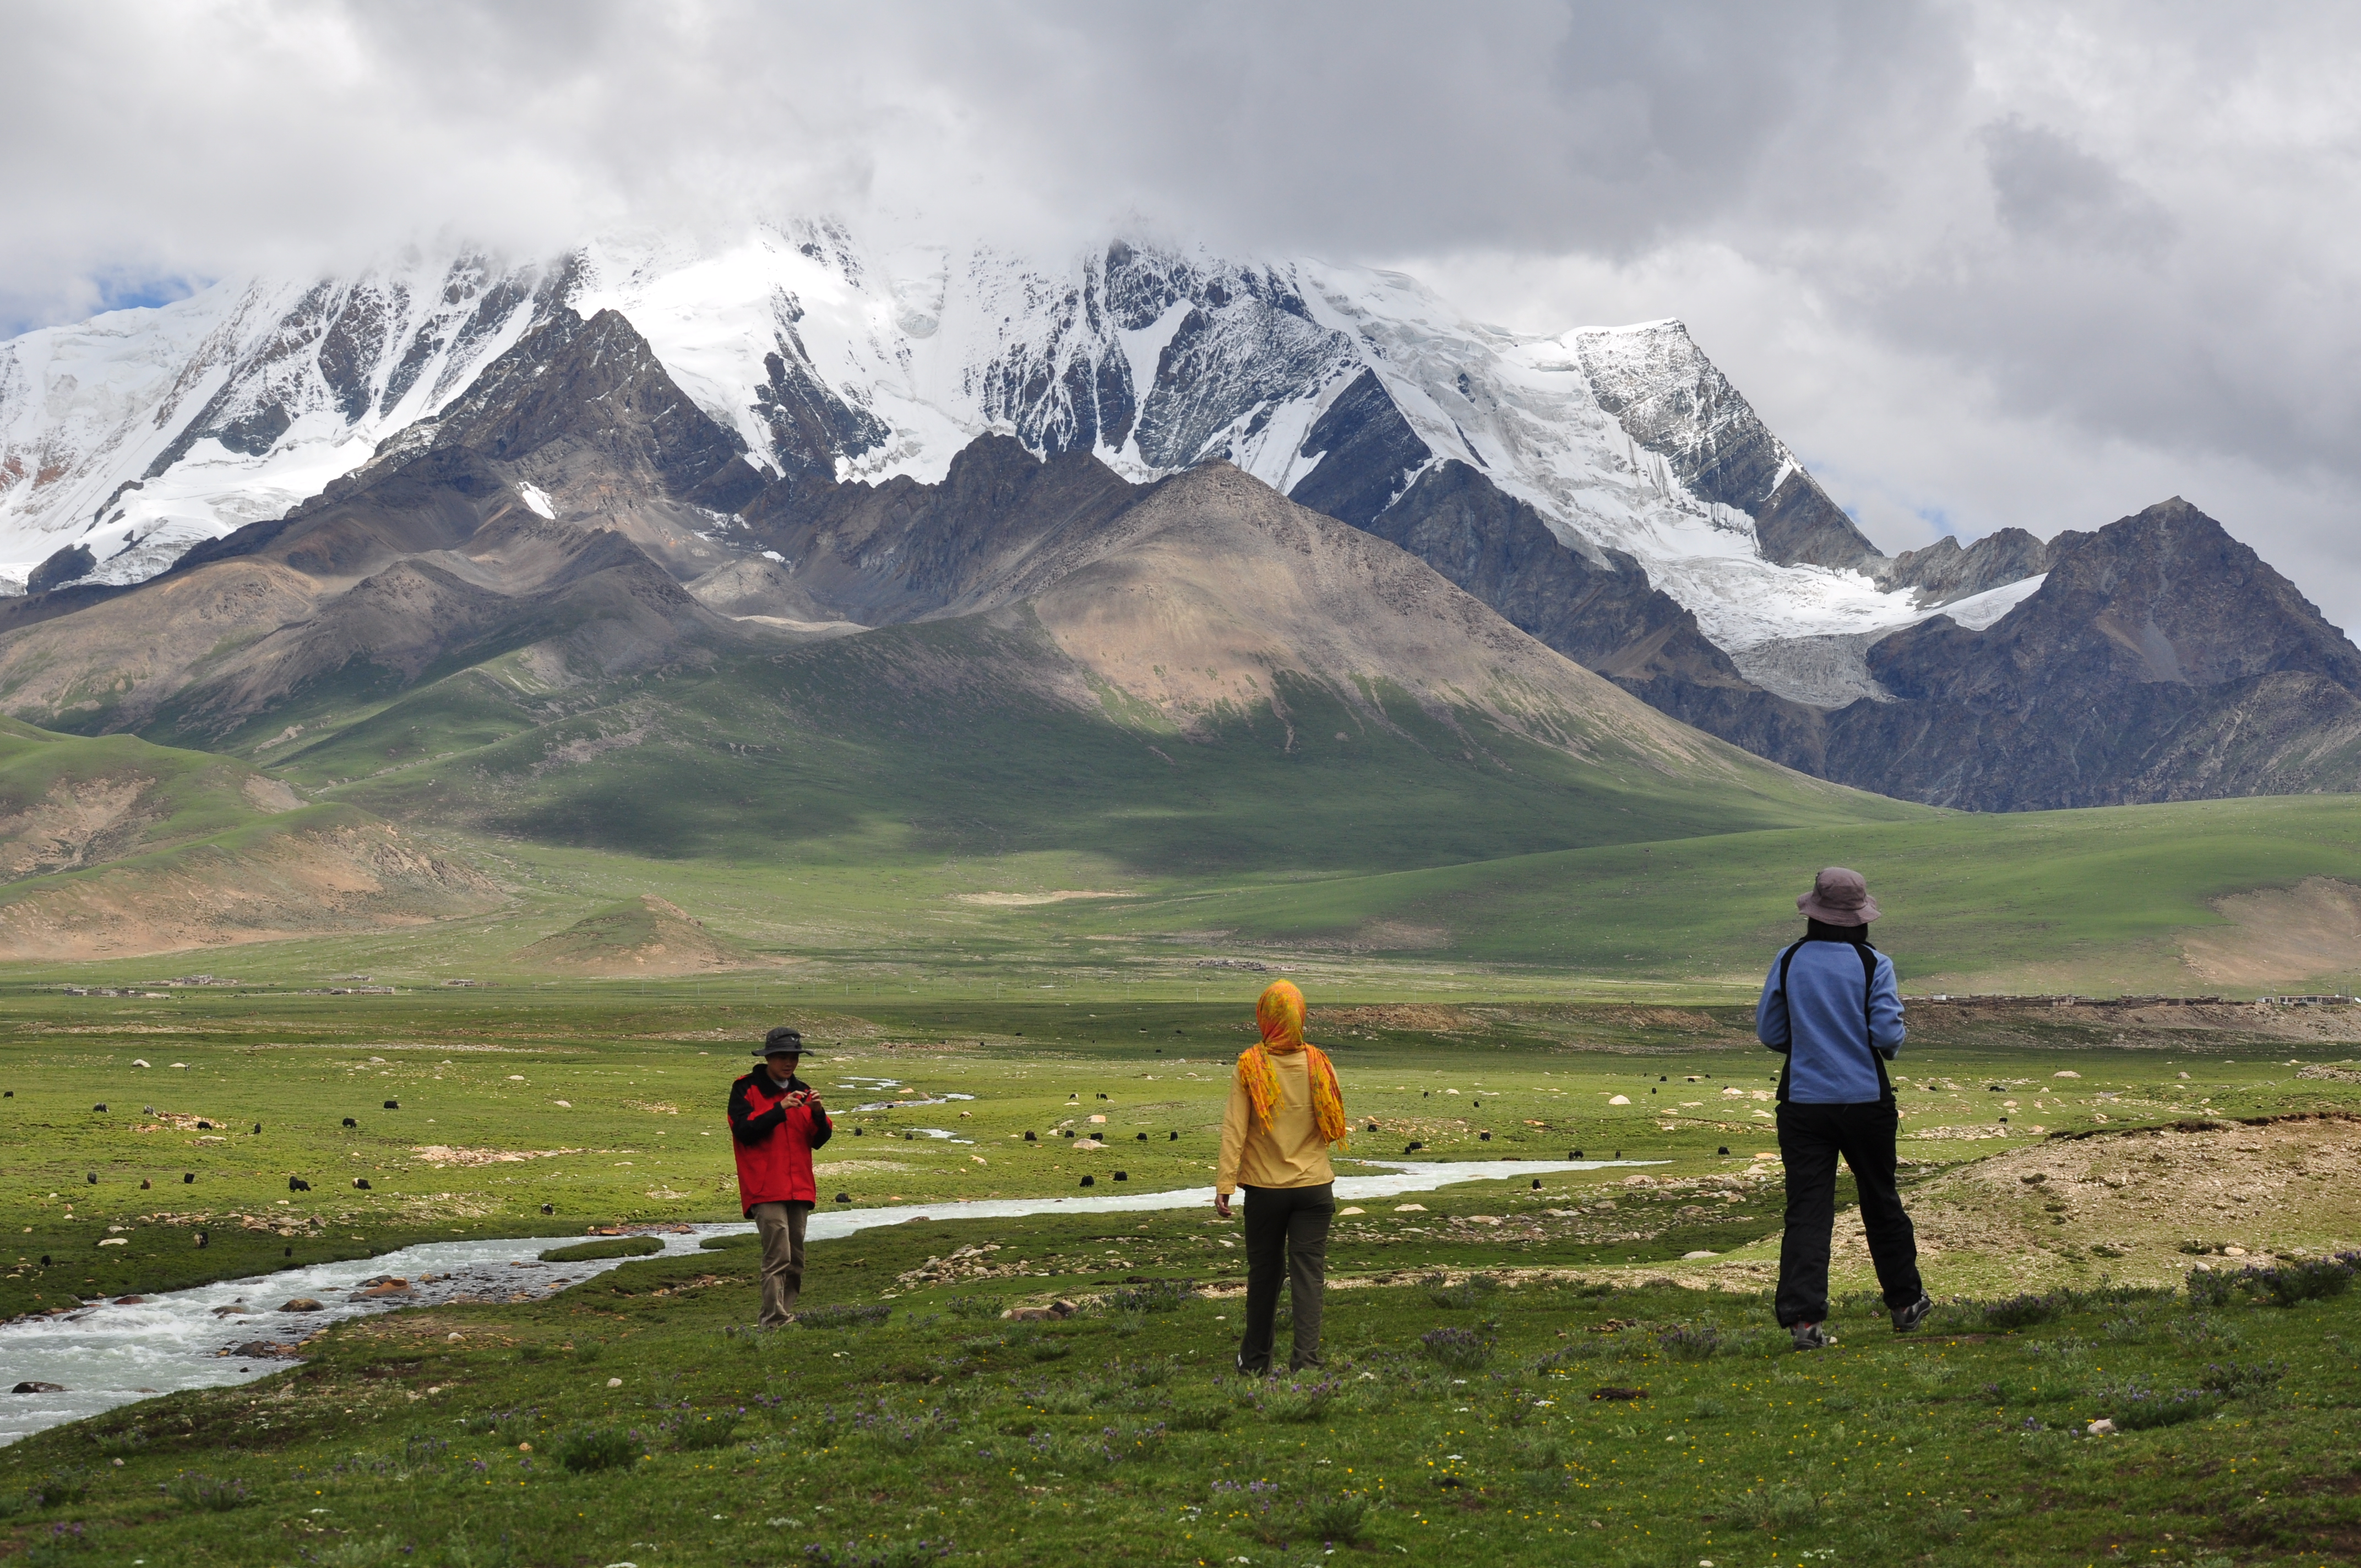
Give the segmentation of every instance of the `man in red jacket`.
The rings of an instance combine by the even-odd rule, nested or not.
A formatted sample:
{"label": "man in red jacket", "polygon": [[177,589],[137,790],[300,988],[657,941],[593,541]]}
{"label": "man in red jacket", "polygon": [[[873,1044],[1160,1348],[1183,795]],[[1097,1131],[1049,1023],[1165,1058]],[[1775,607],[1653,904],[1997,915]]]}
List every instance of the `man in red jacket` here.
{"label": "man in red jacket", "polygon": [[732,1083],[728,1113],[734,1143],[743,1212],[756,1223],[762,1247],[762,1302],[758,1326],[775,1329],[790,1321],[802,1283],[807,1222],[817,1197],[811,1154],[832,1135],[832,1125],[816,1092],[795,1074],[802,1050],[800,1033],[790,1026],[772,1029],[756,1053],[764,1063]]}

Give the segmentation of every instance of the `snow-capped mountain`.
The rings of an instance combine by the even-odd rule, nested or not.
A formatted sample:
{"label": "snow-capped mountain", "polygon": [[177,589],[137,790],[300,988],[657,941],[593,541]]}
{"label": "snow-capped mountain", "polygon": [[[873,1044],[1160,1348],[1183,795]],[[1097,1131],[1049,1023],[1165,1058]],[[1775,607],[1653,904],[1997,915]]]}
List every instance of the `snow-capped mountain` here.
{"label": "snow-capped mountain", "polygon": [[730,248],[700,248],[658,237],[607,237],[545,264],[418,255],[350,280],[228,280],[165,308],[119,312],[0,343],[0,572],[20,582],[64,548],[44,582],[142,580],[194,543],[283,512],[460,396],[484,367],[553,311],[617,309],[645,337],[681,388],[779,474],[934,480],[979,433],[1007,431],[1041,455],[1088,449],[1130,477],[1153,477],[1220,455],[1297,499],[1366,522],[1433,465],[1456,459],[1536,510],[1563,544],[1589,557],[1626,552],[1727,651],[1791,639],[1880,631],[1920,620],[1930,609],[1872,575],[1883,562],[1674,321],[1530,338],[1469,322],[1408,276],[1305,260],[1240,263],[1199,250],[1115,244],[1049,265],[974,246],[872,251],[832,224],[763,227]]}

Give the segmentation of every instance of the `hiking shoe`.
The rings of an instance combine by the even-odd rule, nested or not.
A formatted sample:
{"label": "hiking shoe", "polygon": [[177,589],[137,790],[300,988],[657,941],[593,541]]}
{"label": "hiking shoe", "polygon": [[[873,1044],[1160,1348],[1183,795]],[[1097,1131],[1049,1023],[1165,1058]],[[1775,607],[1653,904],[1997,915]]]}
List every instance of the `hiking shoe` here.
{"label": "hiking shoe", "polygon": [[1790,1326],[1791,1337],[1796,1351],[1816,1351],[1832,1346],[1837,1342],[1827,1333],[1822,1324],[1799,1322]]}
{"label": "hiking shoe", "polygon": [[1894,1310],[1890,1313],[1894,1332],[1898,1333],[1906,1333],[1915,1330],[1930,1312],[1934,1304],[1930,1295],[1923,1291],[1916,1301],[1905,1308]]}

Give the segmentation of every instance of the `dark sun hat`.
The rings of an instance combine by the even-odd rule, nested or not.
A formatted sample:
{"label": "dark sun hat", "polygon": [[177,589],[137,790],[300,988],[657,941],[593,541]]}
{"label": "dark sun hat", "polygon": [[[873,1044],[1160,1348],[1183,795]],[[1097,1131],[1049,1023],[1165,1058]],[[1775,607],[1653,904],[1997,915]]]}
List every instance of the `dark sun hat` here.
{"label": "dark sun hat", "polygon": [[1880,918],[1880,907],[1868,891],[1864,878],[1856,871],[1832,866],[1818,872],[1812,891],[1796,898],[1797,909],[1807,916],[1828,925],[1847,927],[1862,926]]}
{"label": "dark sun hat", "polygon": [[755,1048],[753,1055],[765,1058],[774,1054],[801,1055],[803,1050],[802,1038],[799,1031],[790,1026],[779,1026],[769,1031],[761,1046]]}

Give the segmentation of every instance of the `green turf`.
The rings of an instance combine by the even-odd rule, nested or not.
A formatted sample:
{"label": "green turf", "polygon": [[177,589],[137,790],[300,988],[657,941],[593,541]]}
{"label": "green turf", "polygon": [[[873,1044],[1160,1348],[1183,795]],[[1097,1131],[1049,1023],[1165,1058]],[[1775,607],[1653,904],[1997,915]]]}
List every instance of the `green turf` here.
{"label": "green turf", "polygon": [[[80,1294],[141,1293],[271,1267],[383,1252],[412,1242],[491,1234],[572,1236],[613,1223],[735,1219],[739,1208],[722,1105],[766,1027],[795,1021],[810,1042],[805,1072],[832,1107],[840,1131],[820,1159],[824,1196],[863,1207],[1076,1192],[1087,1173],[1101,1189],[1166,1190],[1210,1182],[1230,1061],[1251,1036],[1252,981],[1231,978],[1224,1002],[896,1003],[855,1013],[673,985],[642,1001],[600,986],[341,997],[189,987],[156,1000],[0,989],[0,1132],[19,1153],[0,1190],[0,1224],[10,1228],[0,1315],[51,1308]],[[1356,1157],[1456,1159],[1625,1156],[1673,1177],[1742,1174],[1768,1149],[1773,1057],[1752,1042],[1747,1010],[1529,1004],[1455,1007],[1332,1006],[1314,997],[1313,1034],[1332,1046],[1347,1084]],[[2064,1021],[1990,1039],[1980,1025],[1924,1016],[1901,1068],[1915,1168],[1928,1174],[2054,1132],[2228,1114],[2361,1107],[2354,1084],[2298,1077],[2271,1036]],[[1697,1219],[1587,1212],[1544,1226],[1566,1259],[1606,1264],[1663,1261],[1699,1248],[1723,1253],[1769,1230],[1770,1212],[1716,1208],[1712,1236],[1698,1240]],[[2158,1235],[2131,1263],[2052,1255],[2060,1278],[2169,1275],[2176,1236]],[[1532,1204],[1622,1182],[1612,1173],[1549,1181]],[[2015,1113],[1982,1084],[2039,1079]],[[893,1108],[935,1091],[975,1099]],[[1065,1133],[1106,1135],[1090,1150]]]}
{"label": "green turf", "polygon": [[284,776],[408,820],[434,820],[537,842],[592,847],[661,860],[739,857],[772,861],[862,857],[884,828],[921,859],[1086,850],[1140,877],[1254,871],[1363,872],[1762,827],[1926,817],[1927,810],[1805,780],[1711,743],[1678,777],[1616,737],[1592,739],[1583,758],[1507,731],[1468,709],[1446,724],[1383,687],[1364,692],[1384,723],[1308,682],[1281,682],[1283,708],[1224,709],[1189,740],[1031,695],[1042,661],[1027,636],[972,620],[906,628],[602,687],[587,709],[500,678],[514,660],[447,677],[344,726],[270,754]]}
{"label": "green turf", "polygon": [[[2350,1483],[2361,1295],[2279,1309],[2241,1292],[2214,1306],[2167,1292],[2102,1291],[1995,1312],[1974,1299],[1948,1303],[1916,1337],[1894,1337],[1874,1300],[1850,1298],[1833,1318],[1836,1349],[1795,1355],[1757,1295],[1400,1271],[1329,1296],[1324,1367],[1263,1384],[1229,1372],[1241,1303],[1223,1287],[1195,1299],[1124,1277],[1185,1282],[1192,1259],[1145,1261],[1137,1226],[1058,1221],[993,1234],[1101,1305],[1065,1321],[1014,1323],[995,1315],[1009,1295],[963,1282],[901,1291],[867,1314],[919,1257],[980,1236],[948,1225],[818,1246],[804,1329],[749,1333],[754,1258],[743,1250],[632,1265],[533,1306],[411,1311],[333,1331],[308,1365],[253,1386],[166,1398],[28,1440],[0,1455],[4,1527],[28,1560],[260,1563],[1033,1563],[1073,1555],[1130,1563],[1411,1559],[1436,1563],[2158,1561],[2256,1565],[2347,1561],[2361,1526]],[[2108,1437],[2082,1434],[2098,1419],[2171,1421]]]}
{"label": "green turf", "polygon": [[[0,1453],[0,1537],[28,1560],[202,1563],[1035,1562],[1076,1552],[1140,1561],[1394,1557],[1439,1562],[2031,1561],[2055,1551],[2249,1564],[2334,1562],[2356,1538],[2349,1458],[2358,1295],[2294,1308],[2165,1299],[2191,1265],[2166,1231],[2117,1246],[2051,1223],[2028,1188],[2017,1251],[1930,1254],[1928,1278],[1949,1303],[1921,1338],[1895,1341],[1867,1298],[1848,1296],[1825,1356],[1782,1353],[1763,1300],[1779,1220],[1765,1102],[1773,1059],[1748,1039],[1744,1008],[1504,1003],[1320,1005],[1312,1024],[1340,1064],[1358,1157],[1560,1157],[1575,1147],[1651,1165],[1478,1182],[1356,1204],[1336,1222],[1325,1371],[1266,1389],[1227,1376],[1242,1268],[1236,1228],[1204,1211],[896,1224],[813,1245],[807,1329],[752,1335],[754,1253],[744,1242],[636,1263],[534,1304],[404,1311],[334,1330],[307,1365],[250,1387],[159,1398]],[[186,987],[161,1002],[0,988],[12,1169],[0,1207],[18,1243],[0,1301],[8,1313],[462,1234],[561,1235],[622,1223],[737,1217],[722,1101],[762,1026],[788,1016],[814,1043],[804,1070],[836,1108],[821,1182],[862,1207],[1075,1191],[1082,1173],[1158,1190],[1202,1184],[1255,977],[1227,976],[1224,1001],[890,1001],[858,1011],[763,1005],[675,981],[641,1000],[609,986],[334,997]],[[2063,1134],[2361,1106],[2361,1080],[2298,1077],[2278,1036],[2047,1011],[2002,1020],[1922,1007],[1900,1075],[1911,1200],[1929,1214],[1956,1175]],[[2197,1390],[2183,1422],[2107,1439],[2067,1436],[2092,1420],[2157,1408],[2132,1390]],[[1975,1305],[2035,1288],[2058,1312],[2013,1330]],[[1011,1322],[1004,1308],[1061,1299],[1098,1304],[1066,1321]],[[2272,1235],[2310,1236],[2293,1213],[2246,1216]],[[973,1142],[904,1137],[931,1125]]]}

